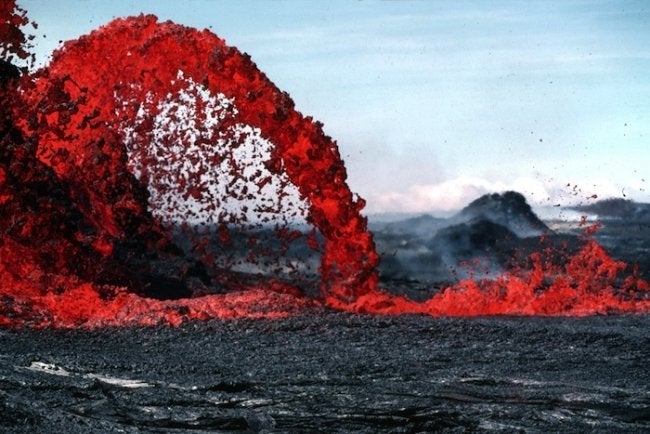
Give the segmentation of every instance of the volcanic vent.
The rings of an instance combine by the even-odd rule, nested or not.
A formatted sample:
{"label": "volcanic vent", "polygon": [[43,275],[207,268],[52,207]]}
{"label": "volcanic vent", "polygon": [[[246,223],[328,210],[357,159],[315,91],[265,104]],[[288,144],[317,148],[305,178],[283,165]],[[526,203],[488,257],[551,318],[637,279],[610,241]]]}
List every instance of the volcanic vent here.
{"label": "volcanic vent", "polygon": [[9,2],[2,9],[1,127],[0,179],[0,325],[60,326],[180,323],[192,319],[284,316],[318,303],[345,310],[379,313],[421,313],[438,315],[529,314],[582,314],[613,311],[648,312],[647,283],[633,276],[624,280],[619,276],[625,265],[612,259],[592,241],[586,239],[584,249],[563,264],[549,263],[542,254],[530,256],[529,266],[488,281],[461,281],[420,304],[376,288],[378,256],[361,211],[365,202],[351,193],[336,143],[324,133],[321,124],[299,114],[287,94],[277,89],[247,56],[206,30],[200,31],[145,15],[117,20],[65,45],[53,55],[50,65],[31,75],[12,66],[13,60],[30,56],[20,27],[28,23],[25,13]]}

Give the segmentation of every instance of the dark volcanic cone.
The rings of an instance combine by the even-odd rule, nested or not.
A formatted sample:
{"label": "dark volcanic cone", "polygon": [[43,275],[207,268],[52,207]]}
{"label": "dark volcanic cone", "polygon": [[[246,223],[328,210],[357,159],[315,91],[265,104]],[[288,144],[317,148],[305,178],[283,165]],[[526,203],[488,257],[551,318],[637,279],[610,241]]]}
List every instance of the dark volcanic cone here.
{"label": "dark volcanic cone", "polygon": [[535,214],[523,195],[517,192],[509,191],[501,194],[497,193],[485,195],[473,201],[458,214],[455,218],[462,221],[479,220],[487,220],[505,227],[516,234],[520,237],[538,236],[549,229]]}

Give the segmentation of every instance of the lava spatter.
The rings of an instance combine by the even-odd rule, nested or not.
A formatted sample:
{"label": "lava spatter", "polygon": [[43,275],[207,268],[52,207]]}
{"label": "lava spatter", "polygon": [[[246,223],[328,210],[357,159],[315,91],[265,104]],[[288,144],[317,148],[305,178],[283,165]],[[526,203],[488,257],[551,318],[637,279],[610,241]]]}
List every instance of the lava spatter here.
{"label": "lava spatter", "polygon": [[[133,178],[125,168],[124,125],[136,119],[130,139],[132,149],[149,149],[151,139],[170,148],[177,137],[169,129],[156,137],[156,117],[169,108],[164,100],[170,93],[182,102],[182,94],[188,92],[188,82],[207,97],[194,99],[194,107],[205,119],[191,131],[193,143],[184,142],[184,146],[210,147],[215,139],[240,150],[242,135],[271,142],[264,165],[274,175],[286,177],[278,183],[293,184],[302,199],[309,203],[308,219],[324,236],[321,273],[330,293],[353,297],[368,290],[375,280],[373,269],[377,261],[364,218],[359,213],[364,201],[355,199],[345,183],[346,173],[335,143],[323,133],[321,125],[297,112],[287,94],[280,91],[258,70],[249,58],[208,31],[199,31],[167,22],[159,23],[153,15],[134,18],[119,19],[79,40],[67,43],[54,57],[49,67],[36,78],[34,88],[26,96],[27,106],[38,106],[39,110],[21,127],[38,140],[38,156],[64,178],[72,176],[89,180],[79,193],[90,206],[87,212],[112,237],[123,237],[132,217],[146,214],[139,207],[142,202],[134,193]],[[214,213],[221,213],[226,207],[214,201],[215,192],[196,179],[217,177],[202,169],[210,164],[214,167],[232,156],[215,151],[205,162],[189,161],[197,171],[186,179],[173,179],[175,184],[187,181],[186,193]],[[245,167],[237,167],[236,163],[228,166],[232,179],[250,178]],[[234,189],[229,184],[222,189],[224,199],[228,195],[243,199],[249,192]],[[265,177],[258,175],[252,180],[260,190],[265,187]],[[216,98],[229,107],[211,107],[209,98]],[[151,197],[151,185],[165,181],[157,177],[148,181]],[[220,222],[239,219],[231,214],[219,218]],[[280,210],[273,203],[268,212],[278,214]],[[144,164],[141,173],[149,169],[157,164]],[[205,158],[205,152],[194,152],[196,158]],[[289,194],[280,186],[275,194]],[[183,117],[177,109],[170,117]]]}
{"label": "lava spatter", "polygon": [[[249,58],[207,30],[199,31],[144,15],[116,20],[81,38],[65,43],[48,66],[30,75],[12,66],[13,59],[29,57],[27,40],[19,28],[28,23],[25,13],[7,1],[2,12],[2,108],[0,174],[0,326],[65,327],[144,324],[178,324],[185,321],[218,318],[287,316],[322,303],[340,310],[386,314],[417,313],[435,315],[580,315],[615,312],[649,312],[648,283],[632,276],[621,278],[625,265],[610,258],[600,246],[587,239],[581,252],[559,265],[539,254],[531,256],[529,267],[513,270],[492,281],[465,280],[420,304],[379,289],[376,267],[379,259],[361,211],[365,202],[351,193],[346,183],[346,172],[335,142],[323,132],[322,125],[296,111],[289,95],[277,89]],[[309,293],[316,286],[321,294]]]}
{"label": "lava spatter", "polygon": [[610,257],[605,250],[592,239],[588,239],[578,253],[559,263],[551,258],[556,252],[535,253],[530,256],[528,266],[511,270],[494,279],[477,280],[465,279],[452,286],[444,288],[436,295],[422,303],[416,302],[380,291],[363,295],[353,303],[344,305],[334,300],[328,300],[329,304],[339,309],[365,313],[406,314],[410,313],[440,316],[532,315],[549,316],[578,316],[650,312],[650,284],[633,274],[625,274],[627,265]]}
{"label": "lava spatter", "polygon": [[[88,281],[84,298],[91,299],[88,288],[93,288],[100,303],[122,298],[121,288],[154,299],[178,298],[214,292],[250,291],[252,287],[277,287],[270,297],[302,292],[295,284],[296,257],[304,255],[304,246],[317,249],[319,262],[314,268],[323,291],[349,301],[374,286],[377,260],[365,219],[359,213],[364,201],[355,198],[345,184],[346,174],[335,143],[323,133],[321,124],[296,112],[288,95],[278,90],[247,57],[208,31],[199,31],[144,16],[117,20],[82,38],[67,43],[54,55],[50,65],[9,88],[6,95],[15,101],[6,112],[11,118],[4,131],[12,142],[4,146],[10,167],[20,156],[22,166],[45,178],[43,190],[29,192],[50,207],[55,192],[62,197],[61,210],[30,209],[19,194],[5,194],[14,211],[4,210],[7,234],[20,230],[20,237],[6,237],[2,265],[6,274],[29,264],[40,278],[12,281],[13,289],[5,288],[6,304],[19,305],[27,295],[55,297],[75,292]],[[19,184],[25,188],[26,174],[18,174],[3,183],[7,192]],[[48,228],[48,213],[58,215],[68,225],[37,231],[31,228]],[[53,251],[44,258],[38,248],[51,245]],[[27,250],[17,258],[16,245]],[[276,279],[270,271],[290,279]],[[60,276],[57,286],[48,281]],[[293,247],[298,239],[303,247]]]}

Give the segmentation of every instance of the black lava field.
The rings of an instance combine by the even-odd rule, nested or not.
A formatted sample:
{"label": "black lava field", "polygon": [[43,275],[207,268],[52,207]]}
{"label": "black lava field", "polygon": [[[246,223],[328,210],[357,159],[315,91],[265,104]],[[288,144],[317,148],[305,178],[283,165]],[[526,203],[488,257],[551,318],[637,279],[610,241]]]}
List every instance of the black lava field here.
{"label": "black lava field", "polygon": [[90,331],[0,331],[0,432],[186,432],[291,432],[392,432],[396,433],[437,432],[644,432],[650,428],[650,375],[648,369],[650,317],[630,316],[575,318],[501,318],[446,319],[416,316],[381,316],[353,315],[318,310],[284,320],[245,320],[200,322],[175,328],[133,328]]}

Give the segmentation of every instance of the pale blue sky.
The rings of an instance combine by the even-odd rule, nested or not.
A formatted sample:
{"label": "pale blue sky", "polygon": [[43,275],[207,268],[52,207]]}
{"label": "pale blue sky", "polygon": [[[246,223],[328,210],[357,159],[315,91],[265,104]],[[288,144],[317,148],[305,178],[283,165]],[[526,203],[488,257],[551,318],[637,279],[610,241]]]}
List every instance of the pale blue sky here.
{"label": "pale blue sky", "polygon": [[650,3],[645,1],[349,1],[255,1],[17,0],[38,24],[37,53],[42,62],[60,40],[75,38],[116,17],[146,12],[196,28],[210,28],[227,42],[250,54],[261,70],[282,89],[290,93],[300,111],[324,122],[326,132],[336,139],[345,160],[352,189],[368,200],[368,212],[446,210],[456,208],[481,194],[492,190],[519,189],[536,205],[578,202],[593,194],[650,201]]}

